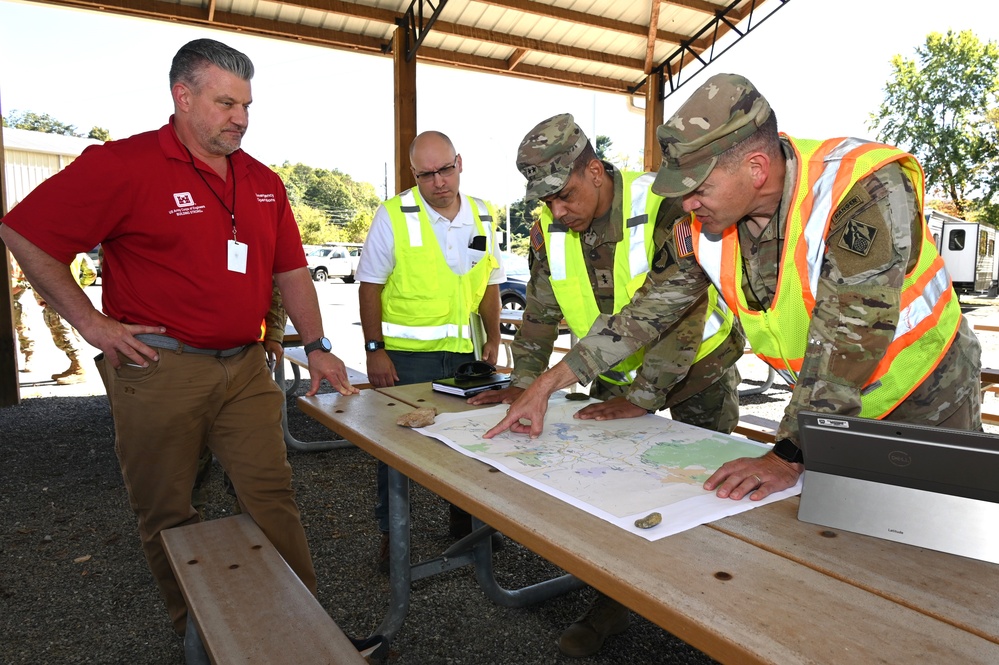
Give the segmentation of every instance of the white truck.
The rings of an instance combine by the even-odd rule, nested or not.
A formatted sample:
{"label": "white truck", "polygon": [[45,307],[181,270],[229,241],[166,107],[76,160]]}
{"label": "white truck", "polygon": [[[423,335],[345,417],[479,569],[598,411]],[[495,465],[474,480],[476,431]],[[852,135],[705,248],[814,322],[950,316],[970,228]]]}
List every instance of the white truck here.
{"label": "white truck", "polygon": [[999,287],[999,265],[995,253],[996,229],[988,225],[965,221],[934,210],[926,210],[925,216],[935,244],[944,261],[947,270],[951,277],[955,289],[958,294],[964,294],[988,292],[990,296],[995,296]]}
{"label": "white truck", "polygon": [[308,267],[313,279],[319,282],[324,282],[331,278],[339,278],[345,283],[350,284],[354,282],[357,267],[363,245],[359,243],[336,243],[315,248],[308,251],[306,255]]}

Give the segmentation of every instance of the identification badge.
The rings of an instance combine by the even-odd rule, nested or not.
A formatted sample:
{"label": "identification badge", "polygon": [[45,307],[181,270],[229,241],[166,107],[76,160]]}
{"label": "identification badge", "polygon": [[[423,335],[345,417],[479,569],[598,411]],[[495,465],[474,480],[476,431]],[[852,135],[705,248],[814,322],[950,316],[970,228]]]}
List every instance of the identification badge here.
{"label": "identification badge", "polygon": [[247,259],[247,245],[234,240],[227,241],[228,266],[228,270],[244,274],[246,273]]}

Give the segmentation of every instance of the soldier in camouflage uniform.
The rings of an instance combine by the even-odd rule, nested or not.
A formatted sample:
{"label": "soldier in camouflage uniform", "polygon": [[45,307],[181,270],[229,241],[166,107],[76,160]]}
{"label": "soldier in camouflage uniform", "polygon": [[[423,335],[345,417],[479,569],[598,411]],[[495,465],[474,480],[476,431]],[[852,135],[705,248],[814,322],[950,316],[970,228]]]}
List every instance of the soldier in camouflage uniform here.
{"label": "soldier in camouflage uniform", "polygon": [[20,350],[24,357],[24,362],[18,371],[29,372],[33,353],[33,342],[28,335],[28,328],[24,322],[22,305],[19,300],[29,287],[28,283],[16,260],[11,255],[11,278],[13,302],[12,301],[14,323]]}
{"label": "soldier in camouflage uniform", "polygon": [[[802,410],[841,415],[867,415],[890,385],[891,409],[868,416],[887,420],[980,431],[980,347],[965,318],[922,219],[922,174],[914,158],[896,149],[851,139],[811,142],[778,135],[775,118],[765,98],[741,75],[717,75],[708,80],[657,133],[665,157],[652,191],[675,198],[675,213],[657,231],[658,251],[644,287],[618,316],[604,317],[559,365],[537,379],[486,438],[508,428],[525,433],[541,431],[548,395],[556,389],[591,377],[667,329],[693,305],[720,273],[722,293],[739,314],[755,352],[772,341],[749,328],[754,316],[776,316],[780,305],[801,298],[806,306],[776,326],[774,335],[802,338],[800,355],[771,355],[767,361],[794,382],[791,400],[777,433],[778,444],[762,457],[728,462],[704,484],[721,497],[759,499],[795,484],[802,470],[797,415]],[[830,205],[812,209],[823,234],[805,236],[816,228],[807,205],[820,198]],[[837,178],[818,178],[826,175],[844,155],[851,158]],[[896,363],[909,347],[921,350],[910,362]],[[720,245],[720,261],[705,246]],[[831,184],[835,197],[825,194]]]}
{"label": "soldier in camouflage uniform", "polygon": [[[484,392],[468,400],[474,404],[511,403],[547,368],[563,315],[571,323],[570,309],[582,303],[567,301],[569,292],[581,300],[589,298],[576,288],[555,289],[542,224],[550,225],[551,233],[567,233],[566,252],[582,250],[582,263],[566,259],[566,270],[585,271],[599,311],[609,315],[617,312],[615,280],[631,277],[620,269],[622,259],[632,260],[632,256],[615,256],[631,246],[624,242],[626,218],[631,231],[643,215],[633,215],[636,204],[644,214],[644,224],[654,224],[654,200],[646,195],[653,177],[622,172],[597,158],[591,144],[570,114],[562,114],[539,123],[526,136],[518,149],[517,166],[527,179],[527,199],[541,199],[548,208],[531,230],[533,259],[522,326],[517,331],[512,346],[513,363],[512,388]],[[738,422],[738,387],[740,380],[735,363],[743,355],[745,340],[738,327],[718,312],[716,321],[727,321],[716,334],[716,347],[700,360],[693,362],[704,337],[710,300],[705,296],[676,324],[646,349],[635,381],[622,380],[622,372],[606,372],[591,383],[590,395],[606,401],[583,408],[577,418],[607,420],[622,417],[636,417],[667,408],[675,420],[729,434]],[[600,594],[589,610],[560,636],[559,648],[568,655],[579,658],[598,652],[607,636],[624,631],[630,618],[626,607]],[[582,336],[592,321],[583,318],[586,328],[573,330]],[[658,208],[660,214],[672,210],[665,202]]]}
{"label": "soldier in camouflage uniform", "polygon": [[[63,385],[76,384],[84,381],[86,377],[85,370],[80,358],[80,346],[82,341],[75,329],[68,325],[58,313],[46,303],[37,290],[33,290],[37,304],[42,308],[43,319],[50,332],[55,346],[66,354],[70,362],[70,366],[62,372],[53,374],[51,378],[58,384]],[[96,268],[87,253],[79,253],[70,265],[70,270],[78,285],[83,288],[96,282]]]}

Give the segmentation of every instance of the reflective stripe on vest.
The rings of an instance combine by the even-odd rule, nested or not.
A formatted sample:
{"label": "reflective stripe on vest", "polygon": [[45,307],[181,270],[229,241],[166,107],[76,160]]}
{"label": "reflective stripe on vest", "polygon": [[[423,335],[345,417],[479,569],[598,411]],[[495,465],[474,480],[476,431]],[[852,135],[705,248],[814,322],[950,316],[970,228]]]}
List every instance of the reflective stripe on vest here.
{"label": "reflective stripe on vest", "polygon": [[[622,210],[628,216],[620,221],[623,227],[623,238],[616,244],[614,256],[614,313],[619,312],[631,299],[644,282],[654,250],[653,237],[655,219],[663,199],[651,192],[650,187],[655,177],[654,173],[621,172],[622,184]],[[554,294],[570,328],[577,337],[584,337],[600,313],[583,257],[580,233],[552,229],[551,211],[545,206],[542,210],[541,227],[545,237]],[[701,345],[695,357],[695,362],[715,350],[730,333],[732,317],[713,289]],[[600,376],[609,382],[621,385],[633,382],[644,357],[644,351],[640,350]]]}
{"label": "reflective stripe on vest", "polygon": [[[735,225],[718,235],[705,233],[695,218],[692,227],[696,259],[739,317],[754,352],[792,385],[797,381],[808,344],[808,330],[815,304],[814,300],[832,217],[853,185],[890,162],[897,162],[912,184],[918,209],[923,209],[923,174],[915,158],[892,147],[854,139],[833,139],[825,142],[789,139],[798,159],[798,178],[788,211],[777,288],[769,310],[750,311],[742,287],[742,259]],[[958,301],[925,224],[914,270],[905,276],[901,291],[900,314],[893,339],[880,363],[861,390],[861,417],[882,418],[899,404],[936,368],[957,332],[961,317]]]}
{"label": "reflective stripe on vest", "polygon": [[495,240],[492,228],[487,222],[493,218],[490,206],[481,199],[469,199],[477,234],[486,236],[487,246],[482,259],[464,275],[458,275],[448,266],[417,189],[413,188],[386,202],[385,206],[391,222],[395,241],[395,267],[382,291],[382,331],[387,349],[413,351],[447,351],[465,353],[473,351],[469,321],[470,314],[477,309],[485,291],[490,274],[498,265],[493,254]]}

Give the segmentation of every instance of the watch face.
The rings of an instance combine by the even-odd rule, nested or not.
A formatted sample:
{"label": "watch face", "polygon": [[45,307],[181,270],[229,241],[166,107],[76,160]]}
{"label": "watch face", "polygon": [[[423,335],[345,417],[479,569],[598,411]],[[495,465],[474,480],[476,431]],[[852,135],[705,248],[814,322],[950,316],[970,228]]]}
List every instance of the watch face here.
{"label": "watch face", "polygon": [[319,340],[319,342],[323,350],[327,352],[332,352],[332,347],[331,343],[328,338],[324,337]]}

